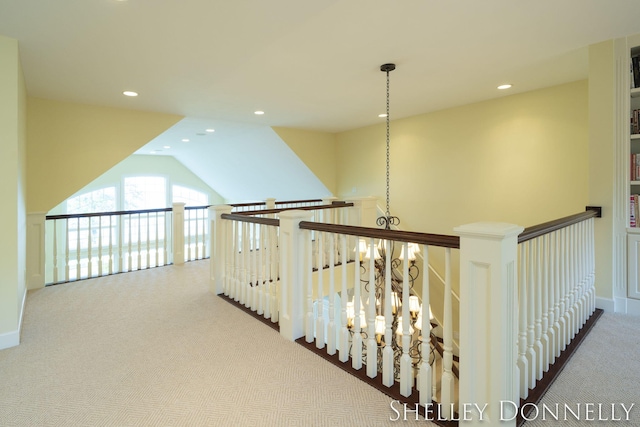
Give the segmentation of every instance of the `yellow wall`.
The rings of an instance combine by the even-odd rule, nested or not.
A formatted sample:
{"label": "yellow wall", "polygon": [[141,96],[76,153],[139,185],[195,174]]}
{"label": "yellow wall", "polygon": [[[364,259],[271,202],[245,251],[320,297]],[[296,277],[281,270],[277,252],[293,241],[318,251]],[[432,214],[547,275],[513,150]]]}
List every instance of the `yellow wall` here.
{"label": "yellow wall", "polygon": [[[588,104],[587,81],[579,81],[558,86],[398,120],[391,122],[391,213],[400,217],[402,229],[447,234],[452,234],[455,226],[478,221],[505,221],[527,226],[583,211],[588,201]],[[385,130],[383,124],[337,134],[338,197],[374,195],[379,198],[379,206],[385,203]]]}
{"label": "yellow wall", "polygon": [[29,212],[47,212],[58,204],[144,145],[181,119],[182,116],[80,104],[34,98],[28,98],[27,108],[28,118],[28,195],[27,206]]}
{"label": "yellow wall", "polygon": [[337,179],[336,164],[335,160],[337,155],[336,135],[330,133],[278,127],[273,127],[273,129],[280,137],[294,152],[327,188],[335,196],[337,187],[336,184]]}
{"label": "yellow wall", "polygon": [[599,297],[611,299],[613,295],[614,219],[613,211],[614,197],[614,142],[614,91],[615,83],[614,60],[614,46],[613,39],[605,42],[590,46],[589,51],[589,148],[590,152],[589,165],[589,203],[603,207],[603,217],[595,221],[596,257],[596,290]]}
{"label": "yellow wall", "polygon": [[0,348],[19,344],[19,327],[26,280],[26,215],[25,210],[26,178],[26,141],[25,86],[19,58],[18,44],[16,40],[0,36],[0,112],[0,192],[3,202],[3,207],[0,211],[0,283]]}

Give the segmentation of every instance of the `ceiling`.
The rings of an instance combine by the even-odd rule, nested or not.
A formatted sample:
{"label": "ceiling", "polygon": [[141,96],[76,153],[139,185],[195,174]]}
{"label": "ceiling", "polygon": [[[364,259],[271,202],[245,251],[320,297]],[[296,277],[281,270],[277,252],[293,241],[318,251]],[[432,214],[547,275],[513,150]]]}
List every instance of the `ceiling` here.
{"label": "ceiling", "polygon": [[[219,130],[277,126],[337,132],[381,122],[377,115],[385,110],[385,77],[378,66],[389,61],[398,65],[391,75],[391,119],[404,117],[587,78],[587,45],[630,34],[640,33],[640,0],[481,0],[395,0],[334,0],[312,1],[288,0],[125,0],[0,0],[0,34],[17,39],[29,96],[83,103],[180,114],[190,118],[144,149],[162,149],[163,145],[175,145],[177,137],[192,138],[209,126],[217,130],[210,138],[224,138]],[[502,83],[514,84],[511,90],[499,91],[495,88]],[[138,91],[138,98],[123,97],[124,90]],[[266,111],[262,116],[253,115],[256,110]]]}

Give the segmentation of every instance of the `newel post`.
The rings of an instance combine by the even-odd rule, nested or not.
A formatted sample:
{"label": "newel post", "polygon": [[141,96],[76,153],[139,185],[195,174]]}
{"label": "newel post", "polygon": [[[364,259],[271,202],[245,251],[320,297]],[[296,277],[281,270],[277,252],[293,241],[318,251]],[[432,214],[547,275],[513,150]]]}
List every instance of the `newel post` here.
{"label": "newel post", "polygon": [[26,257],[26,280],[27,290],[36,289],[44,287],[45,283],[45,229],[46,213],[41,212],[27,214]]}
{"label": "newel post", "polygon": [[354,203],[354,209],[356,212],[357,217],[352,225],[375,228],[377,227],[376,222],[378,216],[377,211],[377,198],[371,196],[365,197],[349,200]]}
{"label": "newel post", "polygon": [[279,302],[280,310],[279,322],[281,335],[288,339],[293,341],[303,336],[305,331],[304,320],[304,303],[303,294],[304,286],[305,245],[304,238],[305,234],[299,227],[299,222],[311,220],[313,214],[309,211],[292,210],[279,213],[280,221],[280,298]]}
{"label": "newel post", "polygon": [[172,216],[173,220],[172,233],[173,247],[172,245],[173,255],[173,265],[181,265],[185,263],[184,243],[185,239],[184,232],[185,227],[184,222],[185,203],[178,202],[180,203],[173,203],[172,208]]}
{"label": "newel post", "polygon": [[[502,426],[515,426],[519,399],[519,378],[516,365],[518,324],[517,309],[517,237],[523,231],[523,227],[505,223],[475,223],[454,228],[460,236],[460,352],[459,413],[463,409],[462,405],[468,405],[467,421],[459,421],[465,425]],[[481,413],[477,408],[482,408],[487,403],[486,409]]]}
{"label": "newel post", "polygon": [[230,239],[232,237],[227,235],[227,221],[221,218],[221,214],[231,214],[233,207],[228,205],[209,206],[210,232],[210,246],[211,250],[210,261],[210,291],[216,294],[220,294],[224,292],[226,260],[227,255],[231,250]]}
{"label": "newel post", "polygon": [[275,206],[276,199],[274,198],[269,198],[265,199],[265,208],[268,209],[275,209],[276,204]]}

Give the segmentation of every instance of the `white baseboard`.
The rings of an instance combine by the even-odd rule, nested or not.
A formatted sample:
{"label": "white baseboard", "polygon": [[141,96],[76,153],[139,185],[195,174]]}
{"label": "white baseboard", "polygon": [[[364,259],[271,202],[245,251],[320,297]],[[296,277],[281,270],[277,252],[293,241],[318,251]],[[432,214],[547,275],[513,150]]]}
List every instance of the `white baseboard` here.
{"label": "white baseboard", "polygon": [[615,312],[616,306],[616,305],[613,299],[602,298],[600,297],[596,297],[596,308],[598,308],[608,312]]}
{"label": "white baseboard", "polygon": [[26,287],[22,296],[22,301],[20,311],[18,318],[18,326],[17,330],[5,333],[0,335],[0,350],[16,346],[20,344],[20,337],[26,299],[27,289],[26,291]]}
{"label": "white baseboard", "polygon": [[636,315],[636,316],[640,315],[640,300],[632,299],[628,298],[627,300],[626,309],[627,307],[626,313],[630,315]]}

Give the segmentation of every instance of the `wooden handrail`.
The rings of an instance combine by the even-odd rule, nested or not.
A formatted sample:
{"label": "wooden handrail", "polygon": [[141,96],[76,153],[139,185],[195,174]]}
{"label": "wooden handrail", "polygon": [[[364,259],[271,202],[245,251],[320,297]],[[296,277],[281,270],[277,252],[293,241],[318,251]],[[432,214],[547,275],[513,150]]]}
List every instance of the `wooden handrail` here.
{"label": "wooden handrail", "polygon": [[243,215],[250,216],[255,215],[270,214],[274,214],[290,210],[318,210],[338,208],[347,207],[351,207],[355,205],[351,202],[335,201],[328,205],[320,205],[297,207],[283,208],[269,209],[237,212],[238,215]]}
{"label": "wooden handrail", "polygon": [[234,213],[232,214],[221,214],[221,218],[224,219],[250,223],[261,224],[279,227],[280,223],[280,219],[258,217],[246,215],[242,215],[238,213]]}
{"label": "wooden handrail", "polygon": [[457,249],[460,249],[460,240],[459,236],[431,234],[425,233],[381,229],[365,227],[341,225],[304,221],[300,222],[300,228],[310,230],[343,234],[368,238],[375,238],[396,241],[403,241]]}
{"label": "wooden handrail", "polygon": [[321,202],[324,200],[320,199],[310,199],[306,200],[302,200],[282,201],[277,202],[276,200],[275,205],[283,204],[300,203],[314,203]]}
{"label": "wooden handrail", "polygon": [[48,220],[68,219],[77,218],[93,217],[102,216],[119,216],[133,214],[155,213],[160,212],[171,212],[173,208],[160,208],[156,209],[139,210],[121,211],[105,212],[95,213],[73,214],[49,215],[44,218]]}
{"label": "wooden handrail", "polygon": [[257,206],[266,205],[266,202],[250,202],[248,203],[242,203],[230,204],[228,205],[234,207],[238,207]]}
{"label": "wooden handrail", "polygon": [[592,209],[587,210],[587,211],[565,217],[525,228],[523,232],[518,237],[518,243],[522,243],[569,226],[599,216],[599,211]]}

